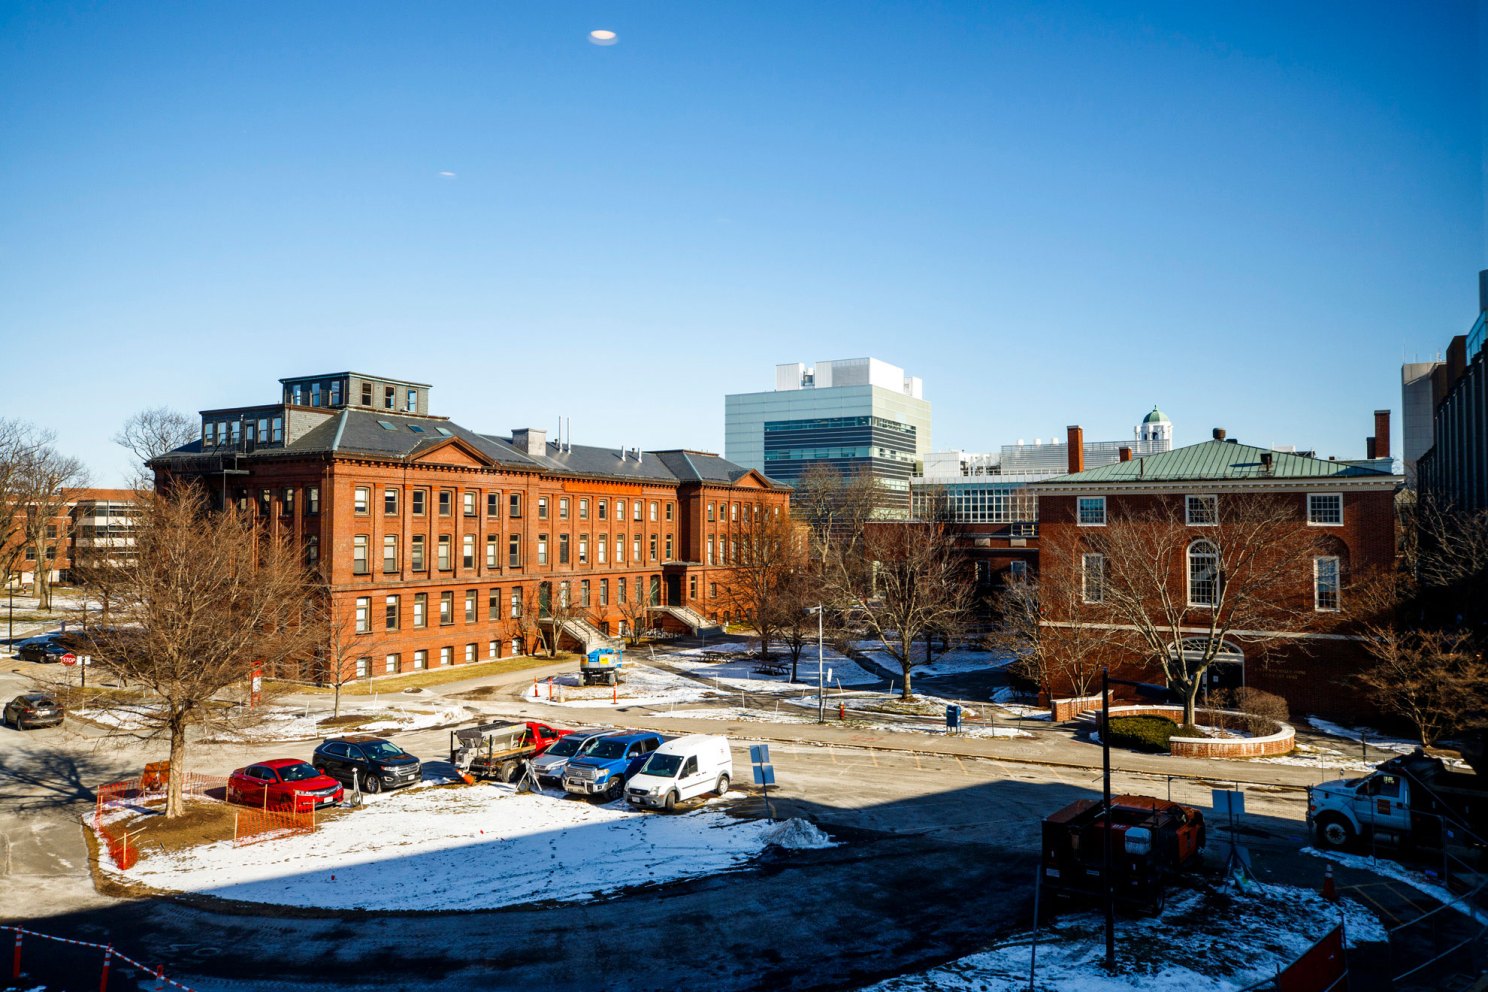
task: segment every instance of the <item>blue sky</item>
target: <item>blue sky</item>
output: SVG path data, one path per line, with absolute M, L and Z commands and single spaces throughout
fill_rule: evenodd
M 771 388 L 775 363 L 875 355 L 922 377 L 934 410 L 934 446 L 984 450 L 1083 424 L 1088 438 L 1120 438 L 1156 402 L 1173 418 L 1179 443 L 1203 440 L 1216 425 L 1242 440 L 1360 458 L 1378 407 L 1399 413 L 1399 362 L 1430 357 L 1472 324 L 1484 255 L 1482 19 L 1472 3 L 939 4 L 5 3 L 0 10 L 0 357 L 9 374 L 0 414 L 44 423 L 108 485 L 123 475 L 127 458 L 107 440 L 127 413 L 160 403 L 187 411 L 274 399 L 278 377 L 353 369 L 434 383 L 433 410 L 490 433 L 571 419 L 576 443 L 722 449 L 723 394 Z M 588 44 L 593 28 L 617 31 L 615 46 Z

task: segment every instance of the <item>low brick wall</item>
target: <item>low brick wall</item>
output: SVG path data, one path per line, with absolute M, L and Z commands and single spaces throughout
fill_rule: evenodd
M 1169 741 L 1170 754 L 1183 757 L 1233 759 L 1275 756 L 1289 753 L 1295 747 L 1295 731 L 1290 725 L 1278 722 L 1279 730 L 1269 735 L 1247 738 L 1194 738 L 1173 736 Z M 1112 706 L 1109 714 L 1113 718 L 1128 716 L 1158 716 L 1180 722 L 1183 714 L 1182 706 L 1142 705 Z M 1197 716 L 1214 715 L 1240 718 L 1244 715 L 1232 711 L 1196 710 Z
M 1056 699 L 1050 700 L 1049 705 L 1052 722 L 1057 723 L 1068 722 L 1077 718 L 1082 712 L 1092 709 L 1100 709 L 1102 700 L 1100 694 L 1087 696 Z M 1113 708 L 1113 713 L 1117 711 Z

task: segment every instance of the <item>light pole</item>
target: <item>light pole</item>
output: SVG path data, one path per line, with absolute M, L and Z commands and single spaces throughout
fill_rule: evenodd
M 818 620 L 818 724 L 825 723 L 824 710 L 824 671 L 823 656 L 824 652 L 823 643 L 823 606 L 819 603 L 816 609 Z

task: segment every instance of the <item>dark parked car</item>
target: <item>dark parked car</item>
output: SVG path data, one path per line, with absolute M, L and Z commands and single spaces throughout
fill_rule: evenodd
M 63 656 L 71 652 L 58 638 L 34 638 L 22 643 L 16 654 L 20 659 L 24 660 L 47 663 L 55 663 L 60 662 Z
M 418 783 L 421 778 L 421 764 L 419 760 L 388 740 L 372 736 L 361 735 L 327 739 L 313 752 L 312 763 L 318 770 L 348 786 L 355 786 L 359 781 L 362 791 L 375 794 L 385 789 L 391 789 Z
M 2 723 L 10 724 L 21 730 L 39 727 L 60 725 L 63 721 L 64 715 L 63 707 L 53 696 L 39 692 L 31 692 L 16 697 L 4 706 Z
M 295 759 L 274 759 L 235 770 L 228 779 L 226 797 L 228 802 L 278 811 L 308 812 L 312 809 L 337 804 L 342 800 L 344 791 L 340 783 L 320 773 L 308 763 Z

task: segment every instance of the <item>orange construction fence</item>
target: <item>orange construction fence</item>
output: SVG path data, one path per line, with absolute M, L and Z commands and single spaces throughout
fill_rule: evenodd
M 243 808 L 235 811 L 234 846 L 242 846 L 297 834 L 314 833 L 316 826 L 316 817 L 314 808 L 304 811 L 274 811 L 263 809 Z
M 93 827 L 106 846 L 111 860 L 121 870 L 129 870 L 138 862 L 139 852 L 124 826 L 108 823 L 108 813 L 131 805 L 164 798 L 168 786 L 169 762 L 157 762 L 146 766 L 146 772 L 138 778 L 105 784 L 96 788 Z M 218 798 L 227 783 L 224 777 L 183 773 L 182 794 L 204 798 Z

